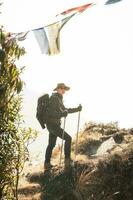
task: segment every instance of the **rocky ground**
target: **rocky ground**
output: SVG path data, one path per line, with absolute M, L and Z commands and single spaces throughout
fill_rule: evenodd
M 55 200 L 57 199 L 66 200 L 70 199 L 75 200 L 92 200 L 110 200 L 114 199 L 127 200 L 133 200 L 133 195 L 130 186 L 132 186 L 132 180 L 130 174 L 133 174 L 133 158 L 132 160 L 133 151 L 132 147 L 133 141 L 133 129 L 120 129 L 117 123 L 101 124 L 91 122 L 85 125 L 84 130 L 79 133 L 78 146 L 78 154 L 75 161 L 73 167 L 68 171 L 64 171 L 63 165 L 59 169 L 59 147 L 54 151 L 53 158 L 53 163 L 58 165 L 54 168 L 48 173 L 44 173 L 43 160 L 37 156 L 36 159 L 29 158 L 29 161 L 27 161 L 19 184 L 19 200 Z M 74 156 L 75 142 L 73 142 L 72 147 L 72 156 L 74 160 Z

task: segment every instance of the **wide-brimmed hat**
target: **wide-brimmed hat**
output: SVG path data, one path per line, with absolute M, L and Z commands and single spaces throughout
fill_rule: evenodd
M 62 88 L 68 91 L 68 90 L 71 88 L 67 86 L 63 83 L 58 83 L 56 87 L 53 91 L 55 91 L 60 88 Z

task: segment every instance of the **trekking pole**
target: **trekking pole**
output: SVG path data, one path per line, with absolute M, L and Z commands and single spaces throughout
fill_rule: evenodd
M 80 110 L 78 114 L 78 118 L 77 131 L 76 137 L 75 150 L 75 162 L 76 160 L 77 153 L 78 143 L 78 135 L 79 131 L 80 117 Z
M 59 166 L 61 167 L 62 154 L 63 148 L 64 135 L 65 131 L 66 117 L 64 117 L 64 123 L 63 127 L 62 140 L 61 147 L 60 160 Z

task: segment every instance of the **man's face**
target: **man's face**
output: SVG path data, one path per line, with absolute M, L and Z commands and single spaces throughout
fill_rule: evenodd
M 59 94 L 64 95 L 66 91 L 65 88 L 58 88 L 57 91 Z

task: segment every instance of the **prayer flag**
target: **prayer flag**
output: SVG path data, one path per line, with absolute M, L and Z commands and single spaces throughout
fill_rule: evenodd
M 121 1 L 123 0 L 109 0 L 104 4 L 106 5 L 113 4 Z
M 60 51 L 60 32 L 63 27 L 75 14 L 73 14 L 70 16 L 65 18 L 60 21 L 47 26 L 46 28 L 45 26 L 45 30 L 46 30 L 49 43 L 49 54 L 51 55 L 58 54 Z
M 64 11 L 61 13 L 59 13 L 63 15 L 68 14 L 74 12 L 78 12 L 82 13 L 83 12 L 88 8 L 94 5 L 93 3 L 88 3 L 90 4 L 87 4 L 80 6 L 72 8 L 69 9 Z
M 49 44 L 48 40 L 44 27 L 36 29 L 34 29 L 33 32 L 38 43 L 41 51 L 42 53 L 49 54 Z

